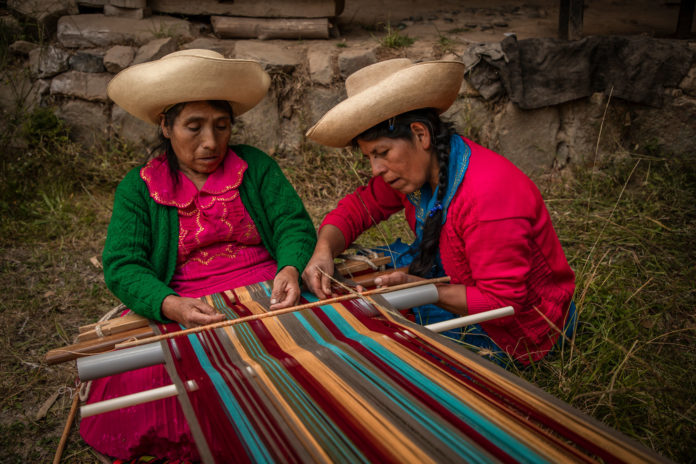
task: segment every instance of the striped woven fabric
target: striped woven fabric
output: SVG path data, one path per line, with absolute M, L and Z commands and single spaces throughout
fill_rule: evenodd
M 659 462 L 662 458 L 485 360 L 481 360 L 453 342 L 412 323 L 377 297 L 370 301 L 352 300 L 169 340 L 168 370 L 181 390 L 186 380 L 195 380 L 199 389 L 179 396 L 200 452 L 205 462 L 449 462 Z M 206 301 L 232 319 L 268 311 L 270 288 L 266 282 L 206 297 Z M 163 332 L 178 330 L 172 324 L 159 326 Z M 308 301 L 316 301 L 312 295 L 302 295 Z

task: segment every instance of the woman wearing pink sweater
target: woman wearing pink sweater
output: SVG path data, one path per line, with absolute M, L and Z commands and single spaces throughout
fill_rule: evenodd
M 323 273 L 333 274 L 333 260 L 365 230 L 402 209 L 417 240 L 408 248 L 397 242 L 395 267 L 408 264 L 408 273 L 395 272 L 381 278 L 380 285 L 392 285 L 440 275 L 450 275 L 451 283 L 438 285 L 439 300 L 437 304 L 413 309 L 419 322 L 426 323 L 510 305 L 516 310 L 514 315 L 473 326 L 457 337 L 505 366 L 510 359 L 522 365 L 541 359 L 553 348 L 564 328 L 572 330 L 574 278 L 538 189 L 530 179 L 505 158 L 458 135 L 438 116 L 452 104 L 458 93 L 465 69 L 462 63 L 445 61 L 414 64 L 406 58 L 381 62 L 364 68 L 349 77 L 346 82 L 348 98 L 329 111 L 306 133 L 309 138 L 328 146 L 341 147 L 351 144 L 358 147 L 370 160 L 373 176 L 369 183 L 343 199 L 323 221 L 314 253 L 303 274 L 303 279 L 316 295 L 322 298 L 331 294 L 329 279 Z

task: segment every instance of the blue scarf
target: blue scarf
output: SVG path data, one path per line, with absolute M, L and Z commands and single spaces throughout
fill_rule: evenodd
M 448 180 L 446 192 L 441 204 L 437 202 L 438 186 L 432 191 L 429 183 L 424 184 L 421 189 L 407 195 L 408 200 L 415 206 L 416 228 L 416 239 L 411 248 L 418 246 L 422 240 L 424 224 L 430 214 L 435 213 L 438 209 L 442 209 L 442 224 L 445 224 L 449 205 L 464 178 L 466 171 L 468 167 L 471 150 L 469 146 L 465 144 L 461 137 L 455 134 L 450 138 L 450 153 L 448 165 Z
M 399 238 L 393 243 L 385 247 L 378 247 L 377 251 L 383 251 L 392 257 L 392 264 L 394 268 L 410 265 L 418 251 L 422 240 L 424 224 L 430 212 L 442 208 L 442 224 L 446 222 L 448 207 L 463 180 L 468 167 L 471 150 L 458 135 L 453 135 L 450 142 L 450 153 L 448 165 L 448 183 L 446 193 L 442 203 L 438 206 L 436 201 L 439 185 L 433 193 L 428 182 L 419 190 L 407 195 L 408 200 L 415 206 L 416 226 L 416 239 L 411 245 L 404 244 Z M 431 278 L 445 275 L 438 250 L 436 258 L 436 264 L 431 274 Z

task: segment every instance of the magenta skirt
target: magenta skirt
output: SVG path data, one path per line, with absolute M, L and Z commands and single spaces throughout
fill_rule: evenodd
M 102 454 L 121 459 L 128 459 L 141 456 L 153 456 L 159 458 L 199 461 L 200 458 L 185 417 L 176 397 L 171 397 L 81 419 L 80 432 L 84 441 Z M 173 384 L 163 364 L 95 380 L 92 383 L 87 404 L 92 403 Z

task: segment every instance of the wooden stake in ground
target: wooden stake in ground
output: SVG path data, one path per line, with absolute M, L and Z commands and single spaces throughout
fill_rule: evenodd
M 67 421 L 57 449 L 54 457 L 53 464 L 58 464 L 61 460 L 62 454 L 75 418 L 79 401 L 79 384 L 74 393 L 73 399 L 71 407 Z
M 133 341 L 120 343 L 115 346 L 116 349 L 132 347 L 178 337 L 229 326 L 264 318 L 277 316 L 288 313 L 316 307 L 356 298 L 366 297 L 372 295 L 385 293 L 429 284 L 440 283 L 446 283 L 450 281 L 450 277 L 447 276 L 438 278 L 429 279 L 388 287 L 377 288 L 359 293 L 354 293 L 343 295 L 337 297 L 304 304 L 265 313 L 248 316 L 237 319 L 229 320 L 162 335 Z

